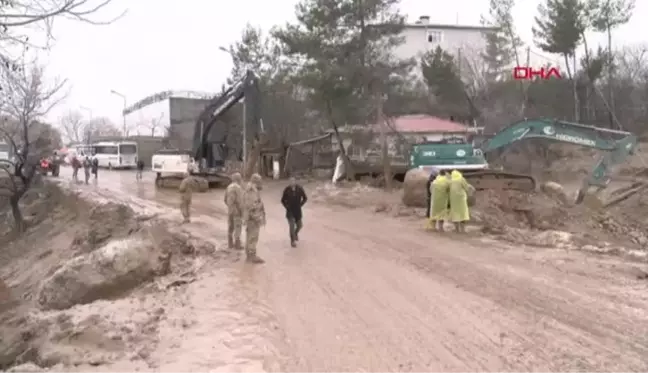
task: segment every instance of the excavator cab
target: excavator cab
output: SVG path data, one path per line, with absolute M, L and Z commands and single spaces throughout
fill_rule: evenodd
M 227 151 L 227 145 L 219 142 L 208 142 L 201 144 L 202 148 L 200 152 L 202 156 L 199 163 L 201 171 L 208 170 L 221 170 L 225 168 L 225 162 L 228 156 Z

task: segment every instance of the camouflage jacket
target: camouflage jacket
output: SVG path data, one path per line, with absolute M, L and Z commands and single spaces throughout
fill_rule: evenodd
M 248 183 L 246 188 L 245 193 L 246 220 L 251 220 L 263 223 L 265 222 L 266 216 L 264 204 L 261 198 L 261 194 L 256 185 L 252 183 Z
M 185 194 L 191 195 L 193 191 L 195 191 L 198 187 L 198 182 L 194 177 L 190 176 L 188 176 L 183 179 L 179 186 L 179 192 Z
M 241 215 L 243 214 L 244 206 L 244 192 L 242 187 L 237 183 L 231 183 L 227 188 L 225 192 L 224 200 L 230 214 Z

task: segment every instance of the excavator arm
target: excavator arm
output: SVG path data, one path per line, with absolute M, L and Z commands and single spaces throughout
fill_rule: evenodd
M 214 97 L 199 117 L 194 129 L 193 154 L 195 161 L 203 168 L 212 168 L 218 166 L 224 166 L 224 162 L 231 151 L 238 151 L 239 155 L 244 149 L 228 149 L 228 137 L 231 129 L 226 126 L 214 127 L 218 120 L 241 99 L 245 99 L 244 124 L 244 129 L 247 133 L 248 138 L 253 138 L 263 131 L 260 113 L 261 107 L 258 79 L 254 73 L 248 70 L 244 76 L 225 91 L 220 96 Z
M 491 138 L 483 145 L 481 150 L 485 153 L 501 150 L 521 140 L 537 138 L 587 147 L 606 152 L 597 162 L 592 171 L 584 181 L 578 194 L 577 203 L 581 202 L 590 187 L 605 188 L 610 180 L 610 170 L 612 166 L 622 163 L 630 155 L 634 152 L 637 144 L 637 137 L 630 132 L 606 129 L 570 122 L 547 119 L 532 119 L 518 122 L 504 129 Z

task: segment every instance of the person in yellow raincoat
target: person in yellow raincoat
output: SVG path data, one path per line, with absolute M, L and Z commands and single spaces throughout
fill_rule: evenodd
M 445 170 L 440 170 L 438 174 L 430 186 L 430 191 L 431 195 L 429 225 L 434 230 L 443 231 L 444 222 L 448 217 L 449 187 L 449 180 Z
M 465 232 L 465 224 L 470 218 L 468 203 L 468 195 L 474 193 L 475 189 L 469 184 L 458 170 L 453 170 L 450 176 L 449 189 L 450 211 L 450 220 L 454 223 L 456 232 Z

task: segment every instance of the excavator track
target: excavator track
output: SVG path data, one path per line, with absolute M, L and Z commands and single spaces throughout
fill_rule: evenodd
M 515 190 L 523 192 L 532 192 L 536 190 L 536 180 L 531 176 L 523 174 L 518 174 L 495 170 L 477 170 L 473 171 L 466 171 L 462 173 L 470 184 L 478 190 Z

